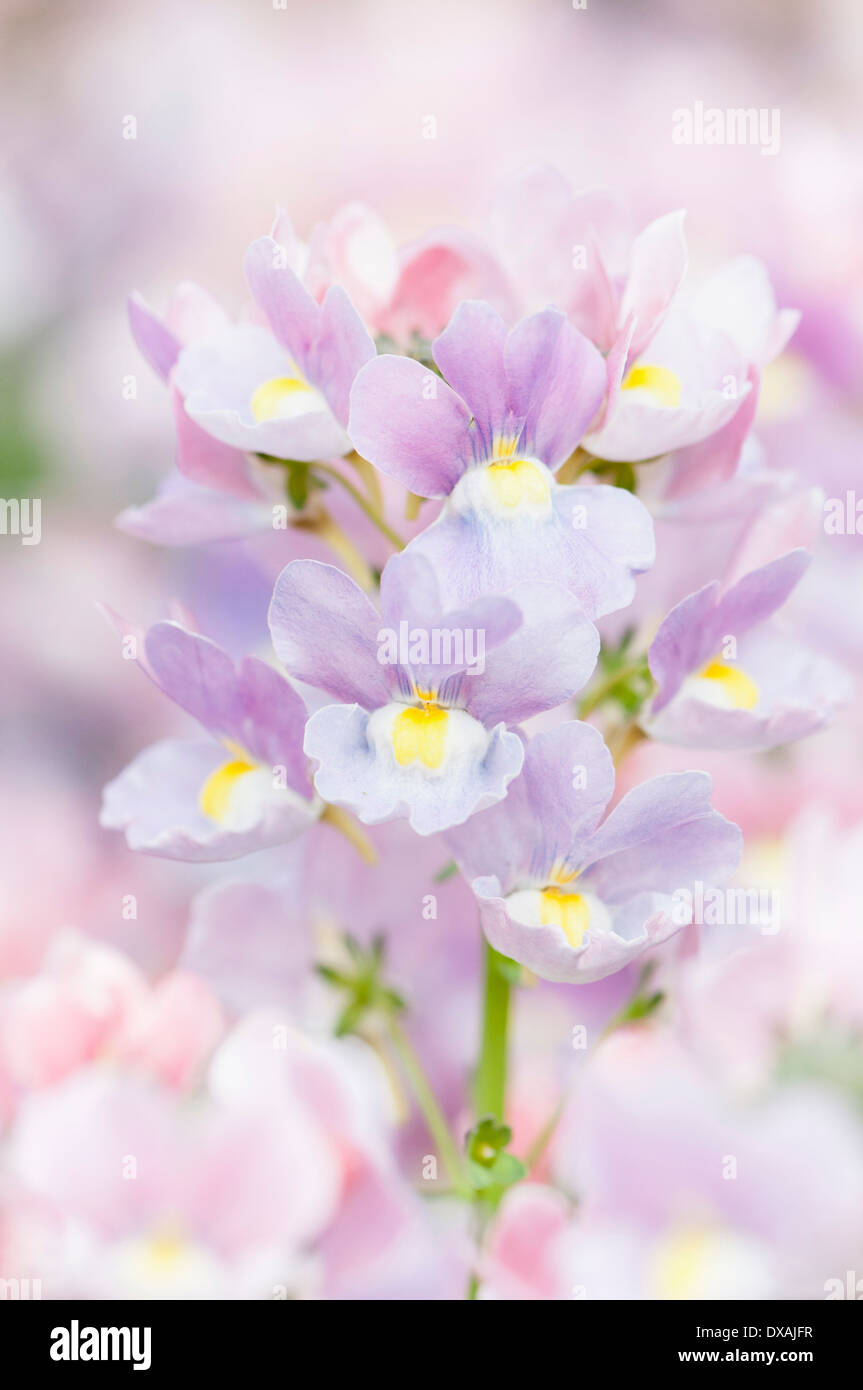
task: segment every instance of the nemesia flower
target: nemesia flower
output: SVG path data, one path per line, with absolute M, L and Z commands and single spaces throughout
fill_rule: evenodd
M 214 438 L 188 415 L 175 375 L 176 364 L 184 346 L 232 331 L 228 315 L 202 288 L 187 282 L 176 289 L 162 318 L 137 293 L 131 296 L 128 306 L 130 327 L 137 346 L 156 374 L 168 383 L 177 440 L 177 467 L 161 482 L 156 497 L 143 505 L 125 508 L 116 521 L 118 528 L 156 544 L 195 544 L 244 536 L 271 525 L 275 481 L 266 468 L 257 464 L 241 450 Z
M 701 453 L 678 464 L 681 471 L 706 466 L 707 439 L 721 434 L 724 476 L 731 472 L 753 417 L 759 372 L 781 351 L 797 324 L 796 312 L 778 309 L 764 266 L 754 258 L 742 257 L 717 271 L 689 296 L 677 298 L 648 347 L 636 351 L 619 343 L 608 357 L 609 389 L 604 414 L 585 439 L 585 447 L 601 459 L 637 461 L 702 444 Z M 730 427 L 740 411 L 744 411 L 735 433 Z
M 605 1043 L 567 1106 L 553 1143 L 556 1175 L 579 1198 L 575 1210 L 557 1189 L 531 1183 L 510 1191 L 497 1214 L 483 1249 L 481 1298 L 496 1300 L 706 1300 L 823 1297 L 832 1276 L 853 1260 L 861 1199 L 860 1137 L 850 1112 L 835 1098 L 798 1086 L 750 1111 L 727 1104 L 664 1030 L 630 1028 Z M 632 1154 L 639 1155 L 639 1181 L 632 1182 Z
M 501 315 L 482 301 L 465 301 L 431 349 L 445 381 L 412 359 L 382 355 L 359 371 L 351 395 L 349 433 L 359 453 L 418 495 L 448 499 L 439 518 L 410 544 L 433 562 L 450 602 L 469 602 L 482 592 L 505 592 L 527 576 L 566 584 L 594 617 L 628 604 L 634 592 L 633 574 L 650 567 L 655 554 L 650 518 L 640 502 L 622 489 L 558 485 L 553 474 L 576 448 L 603 397 L 606 373 L 599 352 L 556 310 L 549 309 L 524 320 L 508 333 Z
M 829 1281 L 855 1265 L 863 1203 L 863 1143 L 855 1115 L 839 1096 L 804 1085 L 784 1087 L 757 1106 L 739 1106 L 719 1093 L 669 1029 L 646 1026 L 625 1029 L 605 1042 L 581 1077 L 555 1137 L 553 1161 L 558 1179 L 579 1196 L 578 1214 L 565 1255 L 559 1237 L 550 1256 L 560 1272 L 560 1296 L 593 1299 L 723 1299 L 824 1298 Z M 633 1155 L 638 1155 L 638 1181 L 633 1181 Z
M 272 525 L 272 503 L 285 501 L 282 471 L 249 456 L 259 454 L 300 461 L 325 460 L 351 451 L 344 427 L 347 419 L 348 391 L 355 372 L 376 350 L 343 288 L 332 286 L 318 306 L 297 277 L 304 260 L 285 214 L 278 215 L 271 236 L 252 244 L 247 255 L 247 276 L 263 317 L 271 316 L 271 328 L 260 322 L 231 323 L 223 310 L 199 287 L 186 283 L 177 289 L 162 319 L 137 295 L 129 301 L 130 324 L 136 343 L 156 373 L 169 383 L 177 440 L 177 473 L 170 475 L 151 504 L 126 510 L 117 521 L 122 529 L 158 543 L 192 543 L 243 536 Z
M 31 1089 L 55 1083 L 85 1063 L 99 1057 L 155 1077 L 170 1086 L 187 1087 L 223 1030 L 221 1011 L 214 995 L 200 979 L 187 972 L 173 971 L 151 986 L 137 967 L 123 954 L 68 929 L 56 934 L 38 974 L 7 989 L 0 1018 L 0 1059 L 16 1085 Z
M 731 875 L 740 857 L 741 831 L 710 807 L 711 779 L 702 772 L 662 775 L 632 789 L 603 821 L 602 815 L 615 787 L 613 761 L 599 733 L 587 724 L 572 721 L 532 737 L 526 750 L 522 774 L 508 791 L 507 800 L 448 837 L 463 872 L 471 879 L 485 936 L 496 950 L 524 965 L 545 980 L 580 984 L 602 979 L 675 935 L 684 923 L 671 914 L 671 894 L 694 881 L 719 884 Z
M 511 1301 L 556 1300 L 572 1297 L 565 1284 L 565 1261 L 571 1233 L 572 1212 L 570 1204 L 562 1193 L 550 1187 L 532 1182 L 517 1187 L 508 1194 L 490 1230 L 480 1261 L 482 1281 L 479 1298 L 484 1301 Z
M 565 312 L 570 319 L 605 355 L 625 336 L 632 357 L 642 352 L 657 331 L 685 273 L 687 261 L 682 210 L 660 217 L 634 236 L 626 209 L 610 190 L 598 188 L 573 193 L 567 181 L 555 170 L 542 165 L 530 167 L 503 187 L 495 203 L 493 219 L 494 237 L 516 288 L 531 309 L 550 303 Z
M 768 930 L 753 924 L 754 911 L 746 911 L 751 926 L 724 950 L 705 948 L 682 966 L 676 992 L 681 1038 L 711 1071 L 739 1091 L 764 1093 L 777 1071 L 823 1076 L 854 1094 L 856 1068 L 852 1065 L 863 1028 L 863 1010 L 858 983 L 863 971 L 863 936 L 859 928 L 859 910 L 855 892 L 863 843 L 863 822 L 843 826 L 833 806 L 809 806 L 793 820 L 784 841 L 766 845 L 771 867 L 771 889 L 740 889 L 745 901 L 772 906 Z M 763 877 L 756 841 L 755 862 Z
M 783 351 L 797 327 L 800 317 L 796 310 L 777 308 L 776 297 L 765 266 L 754 256 L 739 256 L 723 265 L 700 285 L 694 296 L 694 309 L 700 321 L 732 341 L 746 363 L 749 389 L 740 407 L 721 428 L 700 441 L 678 450 L 672 460 L 667 497 L 678 497 L 710 482 L 722 482 L 734 476 L 761 402 L 761 386 L 763 374 Z
M 705 325 L 690 307 L 680 303 L 670 309 L 644 356 L 628 365 L 625 351 L 609 364 L 609 390 L 605 410 L 598 424 L 585 438 L 584 447 L 600 459 L 633 461 L 645 460 L 695 444 L 718 432 L 731 420 L 750 391 L 746 360 L 728 336 Z
M 435 571 L 422 555 L 406 552 L 389 560 L 381 578 L 381 613 L 341 571 L 310 561 L 293 561 L 277 579 L 269 619 L 274 648 L 291 676 L 324 691 L 337 701 L 317 711 L 308 721 L 304 748 L 319 763 L 314 783 L 325 800 L 350 807 L 367 824 L 407 814 L 414 829 L 423 836 L 447 828 L 500 799 L 523 763 L 522 739 L 506 726 L 560 704 L 583 686 L 595 666 L 599 636 L 573 597 L 555 585 L 524 585 L 510 596 L 482 598 L 458 610 L 444 608 Z M 532 657 L 539 642 L 549 654 L 540 666 Z
M 145 359 L 158 376 L 169 385 L 172 409 L 177 436 L 177 462 L 179 474 L 188 481 L 244 501 L 256 500 L 259 492 L 243 451 L 219 441 L 198 426 L 186 411 L 182 392 L 177 383 L 176 370 L 179 357 L 187 346 L 230 332 L 231 324 L 227 313 L 205 290 L 191 282 L 184 282 L 174 291 L 164 316 L 160 316 L 136 293 L 128 301 L 129 325 L 135 342 Z
M 415 334 L 428 339 L 442 331 L 461 299 L 482 296 L 503 304 L 509 300 L 503 273 L 490 251 L 466 230 L 455 226 L 436 229 L 399 249 L 384 222 L 369 208 L 358 202 L 341 207 L 330 220 L 312 229 L 303 281 L 319 301 L 333 283 L 343 286 L 371 331 L 405 343 Z
M 322 809 L 309 780 L 301 745 L 306 714 L 302 699 L 273 668 L 255 657 L 244 658 L 238 668 L 219 645 L 172 622 L 159 622 L 142 634 L 130 633 L 137 643 L 139 664 L 165 694 L 200 723 L 210 736 L 204 740 L 165 739 L 143 752 L 104 791 L 100 824 L 125 831 L 129 848 L 170 858 L 194 860 L 227 860 L 292 838 L 313 823 Z
M 54 1225 L 41 1254 L 48 1297 L 175 1299 L 269 1298 L 302 1291 L 308 1279 L 307 1248 L 333 1217 L 339 1198 L 343 1170 L 339 1147 L 296 1091 L 286 1092 L 280 1109 L 205 1102 L 184 1108 L 173 1093 L 135 1079 L 89 1068 L 23 1101 L 16 1124 L 10 1160 L 26 1192 L 43 1203 Z
M 191 481 L 176 469 L 161 482 L 154 498 L 140 505 L 125 507 L 114 521 L 119 530 L 155 544 L 170 545 L 196 545 L 209 542 L 238 539 L 273 526 L 273 500 L 262 490 L 258 495 L 243 499 L 215 488 L 206 488 Z
M 850 695 L 848 677 L 833 662 L 813 654 L 767 623 L 800 580 L 812 557 L 799 548 L 747 574 L 723 594 L 716 580 L 680 602 L 664 619 L 649 650 L 649 665 L 659 688 L 642 722 L 652 738 L 688 746 L 711 748 L 764 749 L 802 737 L 822 727 Z
M 351 445 L 344 432 L 350 387 L 358 368 L 376 354 L 374 345 L 344 290 L 334 285 L 319 306 L 285 262 L 284 251 L 271 236 L 254 241 L 246 256 L 246 273 L 253 298 L 269 320 L 270 328 L 252 322 L 230 326 L 194 341 L 180 353 L 173 374 L 189 417 L 219 441 L 234 448 L 294 460 L 311 461 L 349 452 Z

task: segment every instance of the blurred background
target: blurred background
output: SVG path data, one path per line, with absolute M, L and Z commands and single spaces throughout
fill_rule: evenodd
M 814 481 L 852 477 L 859 458 L 863 297 L 863 167 L 859 159 L 863 15 L 853 0 L 718 0 L 714 3 L 541 0 L 327 0 L 154 0 L 136 7 L 105 0 L 0 0 L 3 154 L 0 178 L 0 392 L 3 497 L 42 498 L 42 543 L 1 536 L 4 901 L 0 940 L 35 943 L 65 921 L 126 946 L 154 970 L 173 958 L 199 869 L 135 858 L 97 822 L 100 787 L 169 723 L 163 703 L 118 652 L 94 605 L 102 599 L 141 622 L 162 614 L 166 598 L 180 596 L 230 646 L 260 640 L 269 581 L 245 542 L 179 551 L 148 546 L 113 529 L 116 512 L 151 495 L 173 460 L 167 396 L 135 352 L 126 324 L 125 297 L 135 288 L 160 309 L 181 278 L 205 284 L 234 311 L 244 303 L 241 256 L 249 240 L 268 229 L 278 203 L 288 208 L 300 236 L 346 201 L 360 198 L 385 215 L 400 241 L 451 219 L 485 232 L 493 188 L 531 160 L 554 163 L 577 185 L 611 183 L 631 202 L 637 223 L 684 204 L 694 262 L 707 268 L 744 249 L 766 258 L 781 302 L 804 309 L 804 325 L 794 343 L 810 358 L 804 385 L 786 393 L 785 418 L 764 422 L 774 461 Z M 672 111 L 695 104 L 780 109 L 782 148 L 773 156 L 753 146 L 697 148 L 672 143 Z M 792 752 L 799 798 L 817 784 L 851 818 L 863 811 L 843 743 L 837 759 L 828 735 Z M 831 614 L 842 655 L 860 656 L 860 636 L 848 619 L 863 591 L 856 568 Z M 784 790 L 748 806 L 759 833 L 779 834 L 794 807 Z M 730 773 L 716 793 L 721 809 L 740 814 L 740 782 Z M 122 892 L 139 893 L 146 921 L 120 921 L 117 904 Z M 794 415 L 813 388 L 830 409 Z

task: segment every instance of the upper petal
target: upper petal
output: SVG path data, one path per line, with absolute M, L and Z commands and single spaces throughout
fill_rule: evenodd
M 285 263 L 285 250 L 271 237 L 262 237 L 251 244 L 246 254 L 244 264 L 246 276 L 254 300 L 266 315 L 276 339 L 290 354 L 300 367 L 304 370 L 309 352 L 318 335 L 321 309 L 292 270 Z
M 470 410 L 456 393 L 432 371 L 411 359 L 384 354 L 362 366 L 351 390 L 348 434 L 359 453 L 417 494 L 431 498 L 448 495 L 474 456 Z
M 671 892 L 697 878 L 707 883 L 719 883 L 731 875 L 739 862 L 742 840 L 740 829 L 713 810 L 710 804 L 712 781 L 708 774 L 695 771 L 662 775 L 631 789 L 582 848 L 587 868 L 583 881 L 606 902 L 621 902 L 641 891 Z
M 504 351 L 507 335 L 506 325 L 498 312 L 482 301 L 464 301 L 457 308 L 450 322 L 433 344 L 434 359 L 446 380 L 470 408 L 487 457 L 492 457 L 494 439 L 505 427 L 507 415 L 507 379 L 504 364 Z
M 688 256 L 683 227 L 686 211 L 680 210 L 660 217 L 646 227 L 635 237 L 630 252 L 629 273 L 619 309 L 619 324 L 624 324 L 630 313 L 635 316 L 636 324 L 631 349 L 632 357 L 639 355 L 657 331 L 686 271 Z
M 583 722 L 571 721 L 533 736 L 527 744 L 522 772 L 510 788 L 505 801 L 478 816 L 449 835 L 448 841 L 467 878 L 495 876 L 507 892 L 519 881 L 547 879 L 555 863 L 577 859 L 579 846 L 595 829 L 614 790 L 614 769 L 611 756 L 599 732 Z
M 276 654 L 292 676 L 327 692 L 337 700 L 357 704 L 369 710 L 386 703 L 391 689 L 383 665 L 378 661 L 380 618 L 367 597 L 348 576 L 332 566 L 311 560 L 296 560 L 280 573 L 275 585 L 268 620 Z
M 522 623 L 509 639 L 487 654 L 484 671 L 465 681 L 465 696 L 468 709 L 487 726 L 501 719 L 513 724 L 562 704 L 584 686 L 595 668 L 599 650 L 599 636 L 577 599 L 560 585 L 540 583 L 520 586 L 507 595 L 516 603 L 522 614 Z
M 182 346 L 180 340 L 139 294 L 133 292 L 127 303 L 129 322 L 134 341 L 148 363 L 163 380 L 167 381 Z
M 606 369 L 602 356 L 588 339 L 557 310 L 547 309 L 524 320 L 512 330 L 506 342 L 505 357 L 509 403 L 512 414 L 522 425 L 522 450 L 555 469 L 574 451 L 600 406 L 606 389 Z
M 321 308 L 318 335 L 306 364 L 309 379 L 321 390 L 339 424 L 345 428 L 348 422 L 351 387 L 359 369 L 376 355 L 375 346 L 345 290 L 340 286 L 333 286 L 327 291 Z

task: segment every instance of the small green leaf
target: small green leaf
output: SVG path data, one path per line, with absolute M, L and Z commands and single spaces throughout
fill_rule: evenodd
M 318 963 L 315 967 L 316 973 L 318 974 L 329 983 L 339 987 L 346 988 L 350 986 L 351 982 L 348 976 L 332 967 L 322 963 Z
M 459 871 L 455 860 L 451 860 L 440 869 L 434 876 L 435 883 L 443 883 L 452 877 Z

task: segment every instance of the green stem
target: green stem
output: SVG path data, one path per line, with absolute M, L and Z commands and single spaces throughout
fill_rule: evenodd
M 336 481 L 345 489 L 370 520 L 390 542 L 398 550 L 403 550 L 406 543 L 398 535 L 383 519 L 376 509 L 350 481 L 334 467 L 320 462 L 316 462 L 310 466 L 313 472 L 322 473 Z
M 636 659 L 612 672 L 605 678 L 589 689 L 578 705 L 578 717 L 582 719 L 598 707 L 615 689 L 619 685 L 633 675 L 644 669 L 647 661 L 643 653 Z
M 454 1188 L 462 1196 L 468 1198 L 472 1197 L 472 1191 L 466 1181 L 461 1157 L 446 1120 L 419 1059 L 410 1041 L 398 1021 L 393 1017 L 389 1019 L 388 1029 L 390 1040 L 413 1090 L 417 1103 L 426 1123 L 428 1130 L 436 1145 L 441 1159 Z
M 476 1111 L 479 1119 L 492 1114 L 499 1122 L 504 1122 L 507 1061 L 507 1038 L 510 996 L 510 981 L 500 966 L 504 959 L 486 942 L 485 952 L 486 964 L 484 1009 L 481 1048 L 475 1086 Z

